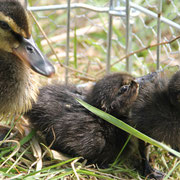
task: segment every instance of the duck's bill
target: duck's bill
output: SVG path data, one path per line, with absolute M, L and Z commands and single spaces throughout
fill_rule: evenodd
M 19 47 L 13 49 L 13 53 L 17 56 L 27 64 L 31 67 L 31 69 L 40 74 L 48 77 L 52 76 L 55 72 L 54 66 L 48 61 L 46 57 L 43 56 L 41 52 L 37 47 L 34 41 L 31 36 L 31 38 L 30 39 L 22 38 L 21 42 L 19 46 Z

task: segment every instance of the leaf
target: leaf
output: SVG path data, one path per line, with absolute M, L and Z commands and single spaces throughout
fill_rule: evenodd
M 87 109 L 98 116 L 105 120 L 121 129 L 138 138 L 151 144 L 160 148 L 162 148 L 170 152 L 176 156 L 180 158 L 180 153 L 174 150 L 166 145 L 151 138 L 146 135 L 135 129 L 129 125 L 120 120 L 105 112 L 94 107 L 79 99 L 77 99 L 78 102 Z

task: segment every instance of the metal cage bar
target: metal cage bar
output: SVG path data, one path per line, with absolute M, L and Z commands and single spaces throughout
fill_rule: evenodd
M 69 57 L 70 43 L 70 19 L 71 5 L 71 0 L 67 0 L 68 4 L 67 9 L 67 32 L 66 47 L 66 56 L 65 65 L 68 66 L 69 64 Z M 67 85 L 68 81 L 68 70 L 69 69 L 65 68 L 65 82 Z
M 158 12 L 157 27 L 157 43 L 158 45 L 161 41 L 161 22 L 162 8 L 162 0 L 159 0 L 158 3 Z M 156 67 L 158 71 L 160 68 L 160 58 L 161 50 L 161 46 L 157 46 L 157 58 Z
M 107 51 L 106 66 L 106 73 L 108 74 L 110 71 L 111 53 L 112 39 L 112 28 L 113 18 L 111 14 L 109 14 L 108 30 L 107 43 Z M 113 0 L 110 0 L 109 9 L 109 11 L 113 10 Z
M 84 9 L 100 13 L 108 13 L 114 16 L 125 16 L 125 8 L 116 7 L 112 10 L 110 12 L 108 7 L 98 7 L 81 3 L 71 3 L 71 9 L 81 8 Z M 62 10 L 67 9 L 68 4 L 64 4 L 62 5 L 56 5 L 42 6 L 32 7 L 28 7 L 28 10 L 35 11 L 45 11 Z M 130 7 L 147 15 L 152 17 L 156 19 L 158 18 L 158 15 L 155 13 L 147 9 L 136 4 L 131 2 L 130 5 Z M 168 19 L 161 16 L 161 22 L 168 24 L 168 25 L 173 27 L 179 30 L 180 30 L 180 25 Z
M 126 0 L 126 55 L 130 53 L 131 51 L 132 35 L 131 31 L 132 32 L 130 19 L 131 17 L 130 18 L 131 14 L 130 13 L 131 9 L 130 4 L 130 0 Z M 130 74 L 132 71 L 132 59 L 131 57 L 127 57 L 126 60 L 126 69 Z
M 28 10 L 35 11 L 48 11 L 63 10 L 67 10 L 67 27 L 66 25 L 67 30 L 66 35 L 67 33 L 66 46 L 66 56 L 65 65 L 68 66 L 69 64 L 70 39 L 70 33 L 71 9 L 83 9 L 99 13 L 107 13 L 109 18 L 108 20 L 107 43 L 106 69 L 106 73 L 110 73 L 111 61 L 111 50 L 112 46 L 113 20 L 114 17 L 121 17 L 126 20 L 125 21 L 126 35 L 126 43 L 125 48 L 126 54 L 127 54 L 131 53 L 132 49 L 132 28 L 133 24 L 131 24 L 131 18 L 136 17 L 138 14 L 140 12 L 157 20 L 157 29 L 156 27 L 157 32 L 156 34 L 157 40 L 157 44 L 161 42 L 161 24 L 164 23 L 171 27 L 177 29 L 175 30 L 180 31 L 180 25 L 177 23 L 162 16 L 162 0 L 159 0 L 158 3 L 157 9 L 157 13 L 154 12 L 148 9 L 130 1 L 131 0 L 109 0 L 109 7 L 97 7 L 95 6 L 82 3 L 73 3 L 72 4 L 70 0 L 67 0 L 67 4 L 55 5 L 43 6 L 31 7 L 27 6 Z M 157 56 L 156 63 L 156 67 L 159 71 L 160 67 L 161 46 L 157 46 L 156 54 Z M 132 71 L 132 61 L 131 57 L 127 57 L 129 58 L 126 58 L 126 70 L 131 73 Z M 68 70 L 66 67 L 65 74 L 65 81 L 67 84 L 68 80 Z M 126 5 L 120 6 L 121 2 Z M 25 1 L 27 5 L 27 0 L 25 0 Z M 144 22 L 143 22 L 145 27 L 146 26 Z M 137 38 L 139 37 L 134 37 Z M 142 45 L 143 47 L 143 42 Z

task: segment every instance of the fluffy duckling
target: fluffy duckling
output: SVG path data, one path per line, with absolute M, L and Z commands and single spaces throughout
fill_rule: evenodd
M 157 78 L 153 83 L 149 82 L 144 86 L 140 89 L 138 97 L 134 104 L 132 108 L 131 117 L 131 122 L 135 125 L 137 129 L 149 136 L 159 141 L 169 145 L 176 150 L 180 151 L 180 98 L 180 71 L 177 71 L 169 80 L 165 78 Z
M 54 72 L 54 68 L 41 53 L 35 44 L 31 36 L 31 22 L 30 24 L 28 13 L 17 0 L 0 0 L 0 65 L 1 63 L 0 70 L 0 115 L 3 119 L 10 114 L 11 115 L 23 113 L 31 108 L 32 104 L 36 99 L 38 91 L 37 83 L 34 79 L 34 71 L 45 76 L 51 76 Z
M 78 103 L 75 98 L 80 98 L 92 105 L 126 122 L 129 110 L 136 98 L 138 93 L 138 85 L 134 80 L 134 78 L 130 75 L 122 73 L 117 73 L 106 76 L 95 84 L 88 94 L 84 94 L 78 90 L 75 86 L 55 85 L 44 87 L 40 90 L 40 92 L 37 103 L 32 105 L 33 107 L 26 115 L 37 130 L 40 130 L 45 136 L 49 146 L 53 141 L 52 149 L 54 149 L 72 156 L 81 156 L 88 160 L 89 163 L 96 163 L 100 166 L 105 166 L 114 161 L 127 139 L 128 134 L 111 124 L 94 115 Z

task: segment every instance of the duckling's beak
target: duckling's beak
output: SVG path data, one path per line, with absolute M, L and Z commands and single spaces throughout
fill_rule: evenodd
M 31 69 L 40 74 L 48 77 L 52 76 L 55 72 L 54 66 L 47 60 L 47 58 L 43 56 L 41 52 L 36 45 L 32 37 L 28 39 L 22 37 L 21 42 L 20 40 L 20 45 L 16 48 L 13 49 L 13 53 L 17 56 L 27 64 L 31 67 Z

